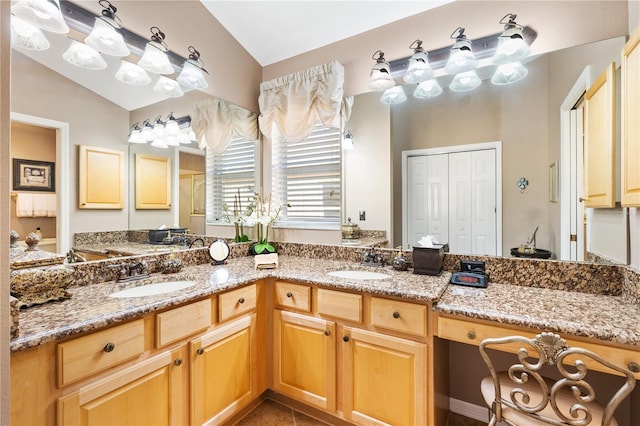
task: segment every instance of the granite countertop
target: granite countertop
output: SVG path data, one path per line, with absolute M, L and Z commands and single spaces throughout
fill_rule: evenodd
M 185 268 L 180 273 L 167 275 L 155 274 L 149 279 L 120 284 L 112 281 L 67 289 L 73 297 L 65 301 L 49 303 L 19 312 L 19 325 L 18 336 L 10 341 L 11 351 L 23 350 L 63 338 L 98 329 L 109 325 L 139 317 L 148 313 L 168 308 L 224 291 L 267 277 L 328 286 L 339 289 L 359 291 L 381 295 L 401 297 L 420 302 L 436 301 L 447 288 L 450 273 L 444 272 L 439 276 L 416 275 L 410 272 L 399 272 L 389 268 L 379 268 L 363 267 L 351 262 L 280 255 L 277 269 L 265 270 L 255 270 L 253 257 L 244 257 L 230 260 L 227 264 L 219 266 L 204 264 Z M 112 298 L 107 296 L 112 292 L 151 282 L 193 279 L 198 284 L 182 290 L 160 295 L 131 298 Z M 327 272 L 344 269 L 361 269 L 388 273 L 391 279 L 375 280 L 353 280 L 329 276 Z
M 187 249 L 188 246 L 172 244 L 171 245 L 142 243 L 136 242 L 120 242 L 116 243 L 93 244 L 87 245 L 75 245 L 73 250 L 106 255 L 111 254 L 127 256 L 163 253 L 169 253 L 173 248 L 174 251 Z
M 564 333 L 634 346 L 640 346 L 640 307 L 619 296 L 610 296 L 569 291 L 494 283 L 490 283 L 486 289 L 449 285 L 434 308 L 437 312 L 554 332 Z

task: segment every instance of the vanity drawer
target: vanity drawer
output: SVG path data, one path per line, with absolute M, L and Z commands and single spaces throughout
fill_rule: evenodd
M 437 324 L 439 338 L 475 345 L 479 346 L 482 341 L 487 338 L 498 338 L 516 335 L 531 338 L 543 331 L 520 330 L 507 328 L 501 326 L 478 323 L 465 320 L 447 317 L 439 317 Z M 602 342 L 598 343 L 591 343 L 571 339 L 569 335 L 557 333 L 566 340 L 569 346 L 578 346 L 593 351 L 612 363 L 629 368 L 630 363 L 640 364 L 640 351 L 617 347 L 607 346 Z M 583 358 L 585 364 L 591 369 L 608 373 L 612 372 L 587 358 Z M 517 353 L 520 348 L 519 344 L 515 343 L 510 345 L 505 345 L 500 348 L 512 353 Z M 636 378 L 640 378 L 640 373 L 635 373 Z
M 427 333 L 427 306 L 393 300 L 371 297 L 371 325 L 392 330 L 411 334 L 419 336 L 426 337 Z
M 145 351 L 144 326 L 144 320 L 140 319 L 58 344 L 57 349 L 58 384 L 61 387 L 116 365 L 126 360 L 140 355 Z
M 317 289 L 317 309 L 319 314 L 333 317 L 359 323 L 362 322 L 363 300 L 362 295 L 343 292 L 324 289 Z
M 257 289 L 255 284 L 251 285 L 234 290 L 219 295 L 219 321 L 222 322 L 238 316 L 256 309 L 257 297 Z
M 275 286 L 275 302 L 279 307 L 290 308 L 306 312 L 310 312 L 311 287 L 304 285 L 296 284 L 280 281 L 276 281 Z
M 207 299 L 167 311 L 156 315 L 156 347 L 158 348 L 174 342 L 208 327 L 211 325 L 211 299 Z

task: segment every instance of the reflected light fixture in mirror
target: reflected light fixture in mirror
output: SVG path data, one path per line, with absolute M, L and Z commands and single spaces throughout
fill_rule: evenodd
M 138 144 L 142 143 L 146 143 L 147 141 L 143 139 L 141 133 L 142 129 L 139 127 L 139 123 L 137 121 L 132 127 L 132 128 L 129 134 L 128 142 L 130 143 L 134 143 Z
M 506 14 L 499 22 L 505 25 L 503 33 L 498 37 L 498 45 L 493 60 L 493 64 L 505 64 L 519 61 L 526 57 L 530 54 L 531 49 L 524 39 L 523 34 L 523 27 L 515 22 L 517 15 L 513 14 Z
M 342 139 L 342 149 L 345 150 L 353 150 L 354 146 L 353 137 L 352 133 L 348 130 L 347 130 L 343 132 Z
M 189 59 L 185 61 L 181 72 L 177 78 L 178 83 L 183 87 L 191 89 L 203 89 L 208 87 L 208 84 L 203 73 L 208 73 L 207 69 L 204 69 L 202 61 L 200 59 L 200 53 L 192 46 L 188 46 L 189 55 Z
M 151 34 L 151 39 L 145 46 L 144 54 L 139 61 L 138 65 L 147 71 L 157 74 L 172 74 L 174 70 L 166 53 L 169 50 L 167 45 L 164 41 L 165 35 L 158 27 L 154 26 L 150 28 Z
M 457 74 L 472 70 L 476 68 L 478 62 L 471 48 L 471 41 L 467 39 L 466 35 L 464 34 L 465 28 L 459 27 L 454 30 L 450 36 L 450 38 L 456 40 L 450 51 L 449 58 L 445 66 L 444 71 L 449 74 Z M 455 34 L 457 30 L 458 34 L 456 36 Z
M 516 82 L 524 78 L 528 74 L 528 70 L 519 62 L 514 62 L 506 64 L 499 65 L 496 71 L 491 80 L 492 83 L 496 85 L 502 85 L 511 84 Z
M 167 77 L 161 74 L 153 88 L 154 92 L 164 95 L 172 97 L 179 97 L 185 95 L 181 88 L 178 82 Z
M 70 29 L 65 20 L 61 12 L 59 0 L 19 0 L 12 4 L 11 9 L 12 14 L 41 29 L 55 33 L 64 34 L 68 33 Z
M 404 82 L 409 83 L 419 83 L 433 78 L 434 74 L 428 59 L 428 53 L 423 50 L 421 40 L 415 40 L 409 47 L 410 49 L 414 49 L 414 54 L 410 57 L 407 71 L 403 78 Z
M 63 59 L 72 65 L 91 70 L 101 70 L 106 68 L 107 64 L 100 54 L 99 52 L 83 43 L 73 40 L 72 40 L 70 45 L 66 52 L 63 55 Z
M 431 80 L 424 81 L 418 84 L 413 94 L 414 97 L 420 99 L 433 98 L 439 95 L 444 91 L 436 79 L 429 79 Z
M 166 121 L 162 121 L 160 114 L 152 121 L 148 119 L 144 120 L 141 128 L 138 122 L 133 124 L 130 131 L 128 141 L 130 143 L 144 143 L 151 142 L 152 146 L 163 148 L 170 146 L 178 146 L 182 144 L 189 144 L 196 139 L 195 134 L 190 126 L 191 118 L 187 116 L 175 118 L 171 112 L 167 117 Z
M 407 98 L 402 86 L 395 86 L 386 90 L 381 97 L 381 102 L 391 105 L 401 103 L 407 100 Z
M 118 30 L 121 28 L 120 21 L 116 14 L 117 10 L 108 0 L 99 0 L 99 4 L 104 8 L 101 12 L 101 16 L 95 18 L 95 22 L 92 30 L 89 35 L 85 38 L 85 43 L 98 51 L 108 55 L 122 57 L 130 55 L 131 52 L 125 43 L 122 35 Z
M 450 89 L 455 92 L 462 92 L 472 90 L 478 87 L 481 83 L 481 81 L 477 74 L 475 70 L 472 70 L 461 73 L 455 75 L 454 78 L 449 86 Z
M 119 68 L 115 75 L 118 80 L 124 83 L 134 85 L 145 85 L 151 83 L 151 78 L 147 72 L 143 69 L 137 65 L 132 63 L 125 60 L 122 60 Z
M 37 51 L 47 50 L 51 45 L 40 29 L 36 26 L 31 24 L 16 16 L 12 16 L 11 21 L 11 42 L 12 46 Z
M 369 82 L 369 88 L 376 91 L 384 91 L 395 86 L 395 81 L 391 75 L 389 63 L 384 59 L 384 52 L 378 50 L 372 55 L 372 59 L 376 60 L 376 63 L 371 71 Z

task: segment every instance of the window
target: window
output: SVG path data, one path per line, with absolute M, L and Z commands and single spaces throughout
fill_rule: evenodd
M 326 229 L 338 229 L 340 224 L 341 192 L 341 130 L 330 128 L 318 122 L 309 136 L 301 142 L 292 143 L 281 139 L 274 142 L 272 155 L 273 165 L 273 192 L 282 203 L 291 205 L 282 212 L 277 224 L 281 226 Z
M 258 185 L 257 179 L 258 173 L 256 172 L 258 163 L 257 147 L 258 141 L 250 140 L 234 135 L 227 149 L 222 154 L 216 154 L 208 149 L 206 153 L 207 194 L 207 222 L 212 223 L 220 221 L 224 203 L 231 207 L 239 192 L 243 203 L 252 199 Z

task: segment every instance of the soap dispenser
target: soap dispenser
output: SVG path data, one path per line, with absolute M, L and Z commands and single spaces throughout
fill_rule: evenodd
M 395 270 L 402 271 L 406 271 L 408 268 L 408 263 L 407 259 L 403 255 L 402 250 L 402 246 L 395 247 L 398 251 L 397 255 L 393 258 L 392 265 Z

